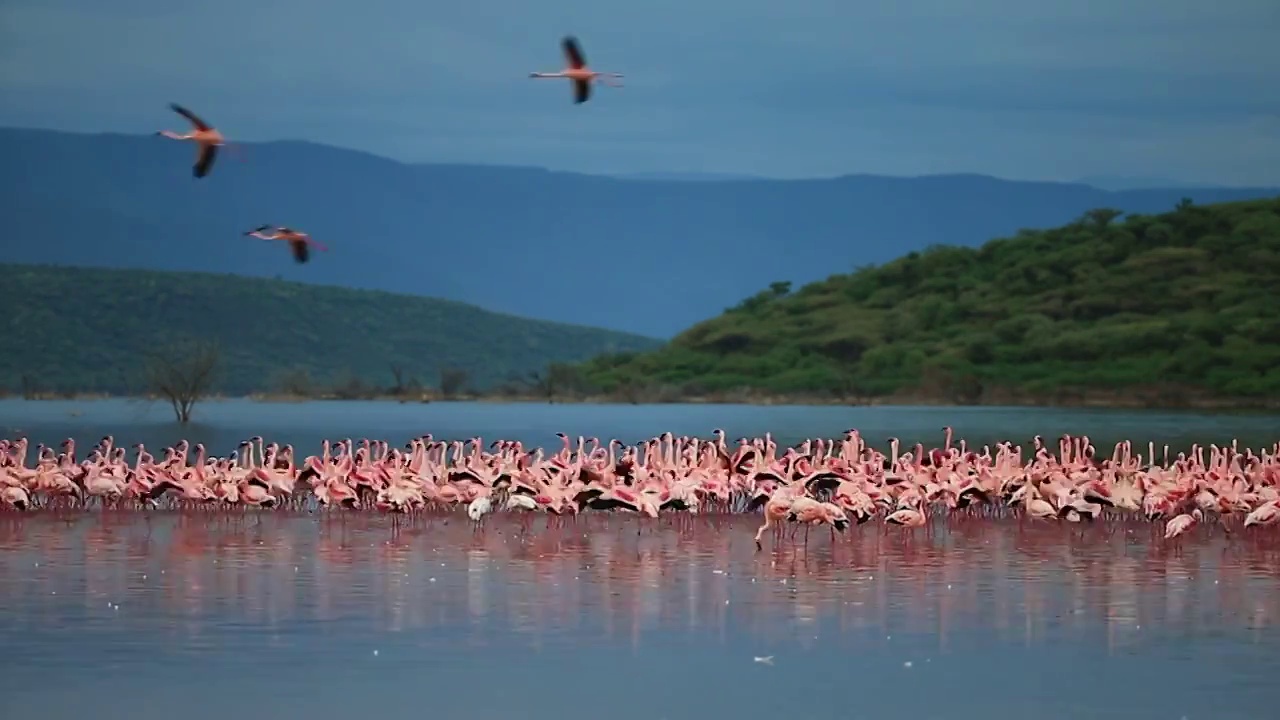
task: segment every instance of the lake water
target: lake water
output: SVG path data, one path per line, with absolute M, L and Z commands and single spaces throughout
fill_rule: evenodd
M 192 423 L 184 428 L 174 423 L 172 412 L 165 403 L 123 400 L 32 402 L 0 399 L 0 434 L 26 434 L 33 442 L 56 443 L 73 436 L 83 448 L 110 433 L 122 444 L 145 443 L 154 450 L 183 438 L 205 443 L 212 453 L 226 454 L 251 435 L 294 445 L 302 454 L 314 454 L 323 439 L 374 437 L 398 444 L 428 432 L 438 439 L 484 438 L 518 440 L 527 446 L 559 446 L 555 432 L 635 442 L 666 432 L 707 437 L 714 428 L 724 428 L 730 440 L 770 432 L 781 443 L 793 443 L 808 437 L 837 437 L 849 428 L 858 428 L 866 440 L 887 450 L 887 438 L 897 437 L 905 444 L 941 445 L 943 426 L 950 425 L 973 446 L 1007 440 L 1028 441 L 1038 433 L 1051 445 L 1064 433 L 1088 435 L 1102 451 L 1127 438 L 1143 449 L 1149 440 L 1184 448 L 1195 442 L 1224 444 L 1235 438 L 1245 445 L 1258 446 L 1280 440 L 1280 415 L 982 407 L 836 407 L 713 405 L 633 405 L 349 402 L 261 403 L 245 400 L 211 401 L 198 406 Z
M 934 535 L 866 524 L 833 543 L 825 531 L 757 553 L 751 540 L 756 518 L 699 519 L 692 527 L 600 516 L 561 528 L 502 519 L 476 534 L 464 521 L 435 519 L 394 529 L 386 518 L 357 515 L 344 519 L 265 513 L 232 520 L 98 513 L 71 520 L 0 515 L 0 717 L 103 719 L 345 718 L 365 713 L 461 718 L 677 719 L 694 718 L 1084 718 L 1222 720 L 1275 718 L 1280 659 L 1280 533 L 1217 535 L 1205 528 L 1176 547 L 1154 538 L 1151 526 L 1023 526 L 979 520 L 938 527 Z M 663 431 L 703 435 L 721 426 L 733 437 L 772 431 L 781 443 L 860 427 L 869 439 L 937 442 L 946 423 L 975 443 L 1082 432 L 1098 441 L 1241 442 L 1254 447 L 1276 441 L 1277 417 L 1017 409 L 315 403 L 270 405 L 235 400 L 202 405 L 191 428 L 176 428 L 158 403 L 0 401 L 0 427 L 49 444 L 70 435 L 87 444 L 110 432 L 122 443 L 166 444 L 183 435 L 224 453 L 253 433 L 312 452 L 324 437 L 377 437 L 400 443 L 418 434 L 555 443 L 555 431 L 636 441 Z

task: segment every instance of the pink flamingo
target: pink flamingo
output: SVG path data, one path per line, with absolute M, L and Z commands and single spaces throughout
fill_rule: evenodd
M 592 71 L 587 67 L 585 58 L 576 39 L 570 35 L 562 39 L 562 47 L 568 67 L 564 71 L 553 73 L 531 72 L 529 78 L 566 78 L 573 81 L 575 105 L 586 102 L 590 96 L 592 82 L 599 82 L 614 87 L 621 87 L 621 83 L 613 81 L 624 76 L 618 73 L 607 73 Z
M 906 527 L 920 527 L 926 525 L 927 519 L 924 513 L 920 510 L 912 508 L 903 508 L 892 513 L 885 518 L 885 522 L 888 524 L 898 525 Z
M 221 133 L 201 119 L 189 110 L 175 103 L 170 103 L 170 109 L 187 119 L 193 126 L 191 133 L 183 134 L 167 130 L 158 131 L 156 135 L 182 141 L 194 141 L 197 145 L 197 158 L 193 168 L 193 173 L 196 178 L 202 178 L 206 176 L 211 168 L 217 156 L 217 149 L 227 144 Z
M 321 251 L 327 251 L 327 247 L 313 240 L 308 234 L 282 226 L 273 228 L 267 223 L 244 233 L 244 235 L 266 240 L 283 241 L 289 244 L 295 259 L 298 263 L 305 263 L 310 259 L 309 246 L 313 245 Z M 263 234 L 269 228 L 274 232 L 270 235 Z
M 0 488 L 0 502 L 18 511 L 24 511 L 30 508 L 31 505 L 29 495 L 23 487 L 12 485 L 6 485 Z
M 1203 521 L 1203 512 L 1198 508 L 1193 510 L 1190 514 L 1183 513 L 1178 515 L 1171 519 L 1166 523 L 1164 537 L 1166 540 L 1174 538 L 1184 533 L 1197 523 Z
M 807 545 L 809 528 L 815 525 L 826 524 L 831 527 L 833 541 L 836 529 L 842 532 L 849 528 L 850 523 L 844 512 L 836 505 L 826 502 L 808 502 L 804 503 L 793 503 L 792 509 L 788 514 L 788 520 L 805 524 L 805 541 Z
M 248 477 L 241 480 L 237 487 L 239 500 L 246 504 L 264 508 L 274 508 L 279 500 L 270 492 L 268 479 L 264 478 L 264 474 L 259 470 L 250 473 Z
M 1266 526 L 1274 524 L 1280 521 L 1280 502 L 1274 500 L 1262 504 L 1248 514 L 1244 521 L 1244 527 L 1257 526 Z

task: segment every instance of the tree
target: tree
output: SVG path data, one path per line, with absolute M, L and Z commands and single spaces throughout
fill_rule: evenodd
M 308 370 L 304 367 L 292 367 L 279 374 L 277 381 L 277 388 L 282 393 L 297 398 L 304 398 L 311 397 L 314 392 L 315 386 Z
M 451 399 L 457 396 L 463 389 L 469 379 L 469 374 L 465 369 L 459 368 L 445 368 L 440 371 L 440 391 L 442 396 L 447 399 Z
M 534 389 L 552 404 L 560 394 L 580 390 L 583 383 L 583 378 L 580 369 L 576 366 L 565 363 L 551 363 L 544 372 L 533 371 L 528 376 Z
M 390 369 L 393 379 L 393 386 L 389 389 L 392 396 L 398 397 L 404 393 L 406 389 L 404 368 L 398 364 L 394 362 L 390 364 Z
M 1188 209 L 1193 206 L 1193 201 L 1187 197 L 1183 197 L 1177 202 L 1175 206 L 1175 210 L 1180 212 Z
M 349 368 L 344 374 L 334 385 L 332 389 L 334 397 L 341 400 L 367 400 L 376 396 L 376 389 Z
M 777 281 L 770 283 L 769 288 L 772 294 L 776 297 L 782 297 L 787 295 L 791 292 L 792 284 L 790 281 Z
M 1123 215 L 1123 211 L 1112 208 L 1104 208 L 1091 209 L 1084 214 L 1085 219 L 1098 228 L 1105 228 L 1114 220 L 1119 216 Z
M 171 402 L 178 423 L 184 424 L 189 422 L 194 405 L 208 394 L 220 365 L 221 353 L 216 343 L 204 341 L 192 341 L 170 345 L 157 351 L 148 360 L 146 366 L 146 380 L 149 391 Z
M 22 373 L 20 381 L 21 394 L 24 400 L 38 399 L 39 391 L 36 382 L 32 376 L 26 373 Z

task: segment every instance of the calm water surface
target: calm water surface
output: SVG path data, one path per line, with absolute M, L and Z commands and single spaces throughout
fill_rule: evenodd
M 510 519 L 476 534 L 465 523 L 437 521 L 393 532 L 384 518 L 336 520 L 268 514 L 235 521 L 93 516 L 69 525 L 47 518 L 0 517 L 1 693 L 9 718 L 159 718 L 343 718 L 369 711 L 460 718 L 878 718 L 908 714 L 924 718 L 1273 718 L 1280 667 L 1277 543 L 1202 536 L 1175 552 L 1152 540 L 1145 529 L 1077 532 L 976 521 L 927 538 L 866 525 L 835 545 L 825 532 L 769 552 L 754 553 L 749 518 L 681 529 L 664 523 L 638 534 L 636 521 L 612 518 L 557 531 L 536 521 L 527 535 Z
M 1021 408 L 744 406 L 740 405 L 632 405 L 340 402 L 262 403 L 245 400 L 209 401 L 197 407 L 195 419 L 186 429 L 174 423 L 172 412 L 165 403 L 123 400 L 87 401 L 44 401 L 0 400 L 0 434 L 31 436 L 33 442 L 57 443 L 70 435 L 83 445 L 111 433 L 121 442 L 163 446 L 184 438 L 205 443 L 213 453 L 229 453 L 244 439 L 256 435 L 316 453 L 323 438 L 370 437 L 399 443 L 428 432 L 440 439 L 481 438 L 519 440 L 527 446 L 557 445 L 556 432 L 636 442 L 664 432 L 709 437 L 712 429 L 723 428 L 731 439 L 772 433 L 779 442 L 792 443 L 808 437 L 837 437 L 848 428 L 858 428 L 869 442 L 884 444 L 888 438 L 940 444 L 943 426 L 950 425 L 972 444 L 1027 440 L 1038 434 L 1052 441 L 1063 434 L 1085 434 L 1106 447 L 1126 438 L 1144 447 L 1149 440 L 1184 448 L 1194 442 L 1227 444 L 1233 437 L 1252 447 L 1280 440 L 1280 415 Z
M 929 537 L 865 525 L 834 544 L 826 533 L 757 554 L 752 543 L 753 519 L 701 520 L 692 528 L 599 517 L 561 530 L 496 521 L 479 534 L 454 519 L 393 529 L 386 518 L 333 519 L 268 513 L 236 520 L 105 514 L 62 520 L 0 516 L 0 718 L 154 718 L 345 718 L 369 712 L 452 718 L 680 719 L 689 718 L 1028 718 L 1273 719 L 1280 694 L 1280 533 L 1224 538 L 1204 530 L 1177 549 L 1152 538 L 1149 527 L 1076 529 L 969 522 Z M 782 443 L 859 427 L 873 443 L 892 436 L 935 443 L 948 423 L 973 443 L 1074 433 L 1108 444 L 1124 438 L 1173 444 L 1240 441 L 1254 447 L 1275 442 L 1280 426 L 1277 416 L 1017 409 L 664 406 L 210 402 L 187 429 L 174 425 L 166 407 L 125 401 L 32 403 L 0 400 L 0 430 L 50 444 L 70 435 L 87 444 L 110 432 L 122 443 L 168 444 L 183 436 L 225 453 L 254 433 L 312 452 L 325 437 L 381 437 L 398 443 L 416 435 L 518 439 L 529 445 L 555 444 L 555 431 L 635 441 L 664 431 L 705 436 L 716 426 L 734 436 L 772 433 Z

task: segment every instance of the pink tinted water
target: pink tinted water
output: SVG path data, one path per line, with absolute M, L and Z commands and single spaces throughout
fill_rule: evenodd
M 1279 534 L 1196 534 L 1176 547 L 1158 540 L 1148 525 L 1026 527 L 983 520 L 937 527 L 933 536 L 868 524 L 833 542 L 826 530 L 757 554 L 750 519 L 698 520 L 691 524 L 596 518 L 560 529 L 500 519 L 478 534 L 462 521 L 415 523 L 397 529 L 385 518 L 326 519 L 268 514 L 230 519 L 105 514 L 73 519 L 0 517 L 0 693 L 13 718 L 107 718 L 345 717 L 370 712 L 465 718 L 762 718 L 796 713 L 805 718 L 883 717 L 899 713 L 938 718 L 1273 718 L 1280 674 Z

